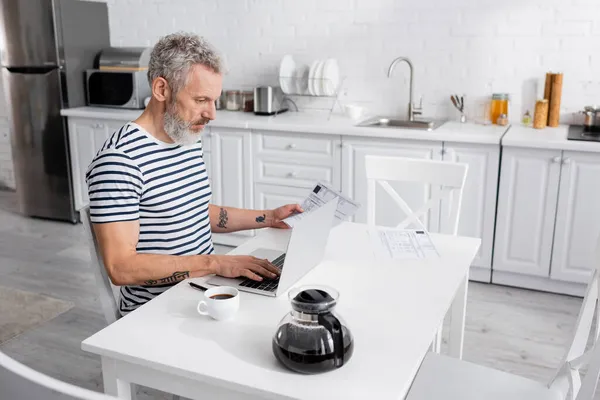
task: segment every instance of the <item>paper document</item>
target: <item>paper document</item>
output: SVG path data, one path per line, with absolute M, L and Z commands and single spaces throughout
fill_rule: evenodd
M 419 259 L 435 257 L 440 257 L 427 232 L 423 230 L 418 230 L 400 229 L 377 227 L 371 227 L 369 233 L 371 241 L 376 258 L 381 259 Z
M 339 193 L 333 189 L 319 182 L 313 189 L 305 200 L 300 204 L 305 213 L 294 214 L 283 221 L 292 228 L 297 221 L 301 220 L 305 215 L 318 208 L 324 205 L 330 201 L 336 198 L 338 199 L 338 204 L 335 215 L 333 227 L 337 225 L 351 216 L 357 211 L 360 205 Z

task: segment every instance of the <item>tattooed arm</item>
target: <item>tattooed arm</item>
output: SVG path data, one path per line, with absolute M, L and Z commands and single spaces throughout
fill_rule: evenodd
M 197 255 L 183 256 L 137 253 L 136 248 L 139 238 L 139 220 L 100 224 L 92 224 L 96 235 L 106 270 L 113 284 L 118 285 L 159 285 L 175 283 L 184 279 L 198 277 L 210 274 L 215 274 L 231 278 L 243 276 L 256 280 L 260 280 L 264 277 L 274 278 L 280 271 L 268 261 L 249 256 L 215 255 Z
M 231 232 L 268 227 L 283 228 L 287 228 L 287 225 L 281 221 L 294 213 L 303 212 L 299 205 L 292 204 L 283 206 L 273 210 L 252 210 L 229 207 L 223 207 L 212 205 L 209 206 L 210 221 L 212 230 L 217 233 Z

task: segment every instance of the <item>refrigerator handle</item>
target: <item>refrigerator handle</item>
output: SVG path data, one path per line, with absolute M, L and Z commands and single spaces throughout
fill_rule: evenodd
M 36 66 L 14 67 L 5 67 L 7 71 L 12 73 L 29 74 L 45 74 L 59 68 L 56 64 L 52 66 Z

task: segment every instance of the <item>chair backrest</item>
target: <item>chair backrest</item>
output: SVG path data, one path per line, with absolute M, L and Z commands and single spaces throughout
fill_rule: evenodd
M 401 229 L 414 225 L 418 228 L 427 230 L 419 218 L 431 209 L 440 205 L 442 200 L 446 198 L 448 202 L 448 221 L 450 228 L 450 234 L 456 235 L 458 231 L 459 217 L 462 201 L 462 194 L 468 170 L 468 165 L 463 163 L 385 156 L 368 155 L 365 159 L 367 183 L 368 187 L 367 192 L 367 221 L 369 225 L 375 225 L 376 207 L 376 185 L 380 185 L 406 215 L 406 218 L 396 226 Z M 415 211 L 411 209 L 403 198 L 394 190 L 389 181 L 413 182 L 427 184 L 434 188 L 439 187 L 422 206 Z
M 588 400 L 594 399 L 597 384 L 600 377 L 600 344 L 598 340 L 600 332 L 600 309 L 598 302 L 600 295 L 600 236 L 595 250 L 594 271 L 586 291 L 575 327 L 572 341 L 557 370 L 554 378 L 550 381 L 549 386 L 560 391 L 565 399 Z M 582 381 L 579 370 L 585 365 L 589 366 Z M 596 317 L 596 324 L 593 337 L 590 337 L 594 316 Z M 587 348 L 591 338 L 591 343 L 589 350 Z
M 119 289 L 112 284 L 104 265 L 98 243 L 92 226 L 89 205 L 80 210 L 81 217 L 88 239 L 91 261 L 91 265 L 96 279 L 99 292 L 99 296 L 104 315 L 108 324 L 111 324 L 121 317 L 118 307 L 119 295 Z
M 0 400 L 27 399 L 62 400 L 113 400 L 117 398 L 110 396 L 72 385 L 53 378 L 36 371 L 22 364 L 0 352 Z

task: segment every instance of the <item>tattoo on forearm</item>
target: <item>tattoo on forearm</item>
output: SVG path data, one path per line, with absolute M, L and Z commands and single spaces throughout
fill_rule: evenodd
M 228 215 L 227 210 L 226 210 L 223 208 L 220 209 L 219 217 L 219 221 L 217 225 L 220 228 L 226 228 L 226 225 L 228 221 Z
M 256 217 L 256 222 L 259 223 L 264 223 L 266 218 L 266 214 L 264 214 L 261 216 Z
M 151 280 L 145 281 L 146 286 L 147 285 L 155 285 L 173 283 L 189 278 L 190 273 L 188 272 L 190 271 L 179 271 L 181 272 L 176 272 L 172 275 L 167 277 L 156 280 Z

